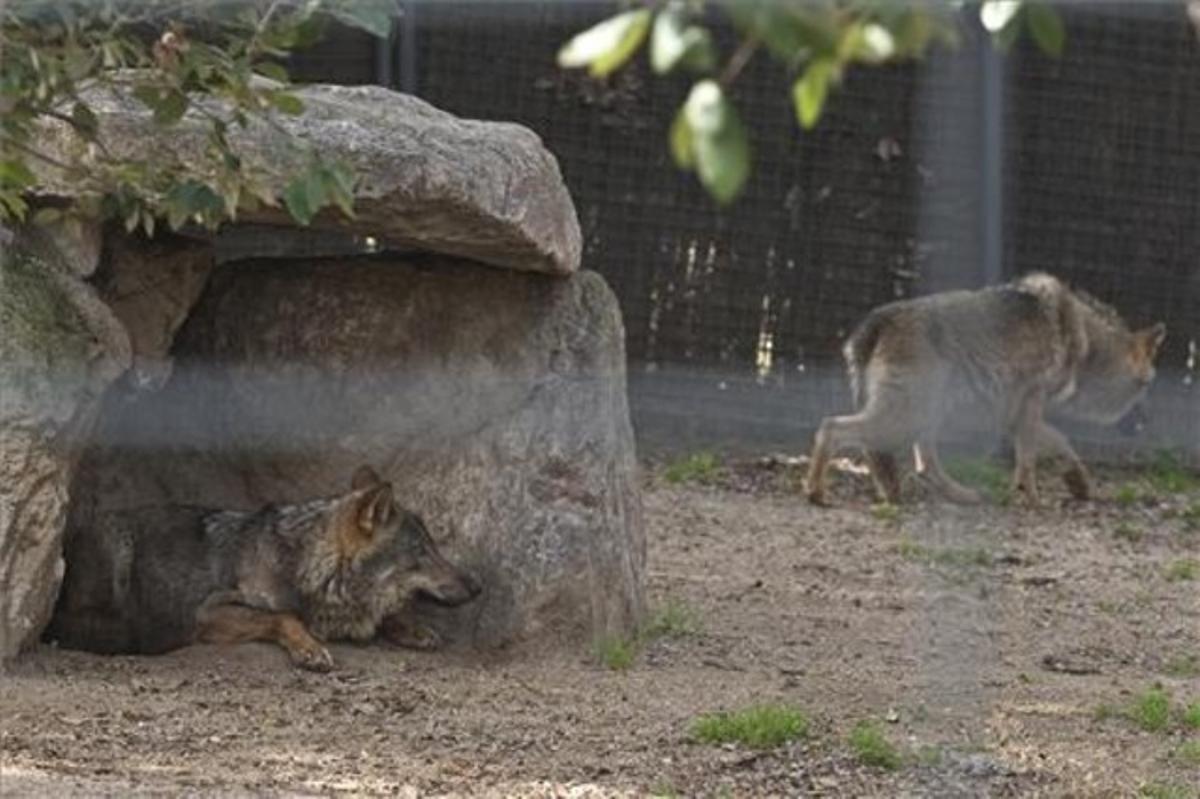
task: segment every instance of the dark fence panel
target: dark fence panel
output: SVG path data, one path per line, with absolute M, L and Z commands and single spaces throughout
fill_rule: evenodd
M 1051 271 L 1114 304 L 1136 324 L 1162 319 L 1171 329 L 1155 400 L 1159 421 L 1147 444 L 1184 443 L 1200 451 L 1200 406 L 1193 386 L 1196 341 L 1200 339 L 1200 276 L 1196 256 L 1200 224 L 1200 46 L 1178 5 L 1100 3 L 1063 7 L 1068 29 L 1067 53 L 1056 60 L 1023 43 L 1001 59 L 1001 150 L 987 151 L 986 42 L 975 24 L 966 24 L 962 48 L 934 53 L 922 63 L 852 71 L 815 132 L 800 132 L 788 104 L 788 75 L 765 58 L 755 62 L 737 81 L 735 101 L 752 132 L 756 174 L 735 206 L 722 211 L 670 162 L 665 132 L 688 87 L 685 80 L 652 78 L 644 61 L 603 83 L 557 69 L 553 56 L 570 35 L 613 12 L 611 2 L 477 2 L 405 3 L 408 51 L 388 63 L 406 65 L 386 79 L 411 86 L 433 104 L 462 116 L 517 121 L 537 131 L 558 158 L 577 205 L 586 243 L 585 266 L 604 275 L 620 299 L 626 321 L 635 419 L 644 443 L 690 448 L 714 444 L 801 449 L 822 414 L 849 406 L 839 356 L 840 342 L 860 317 L 882 301 L 938 289 L 983 283 L 986 173 L 989 163 L 1001 165 L 1003 205 L 1002 270 L 1006 276 L 1037 269 Z M 379 58 L 367 48 L 333 44 L 339 72 L 354 74 Z M 1096 443 L 1125 450 L 1127 443 L 1088 433 Z

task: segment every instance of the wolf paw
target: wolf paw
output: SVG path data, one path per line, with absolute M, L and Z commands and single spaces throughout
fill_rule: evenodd
M 413 623 L 400 623 L 394 622 L 384 628 L 384 638 L 393 645 L 405 648 L 419 650 L 432 650 L 440 648 L 443 644 L 441 636 L 435 631 L 427 627 Z
M 325 646 L 315 643 L 296 648 L 290 651 L 292 662 L 297 666 L 306 670 L 322 673 L 331 671 L 335 665 L 331 654 Z
M 1082 469 L 1074 468 L 1068 471 L 1063 475 L 1063 479 L 1070 493 L 1076 500 L 1085 501 L 1090 499 L 1091 493 L 1090 482 L 1085 472 Z

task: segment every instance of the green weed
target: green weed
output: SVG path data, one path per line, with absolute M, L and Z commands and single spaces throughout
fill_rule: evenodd
M 1187 727 L 1194 730 L 1200 730 L 1200 701 L 1190 703 L 1184 710 L 1181 719 L 1183 724 Z
M 1157 781 L 1142 785 L 1139 789 L 1139 796 L 1145 799 L 1191 799 L 1195 795 L 1183 787 L 1176 784 Z
M 1126 507 L 1131 506 L 1138 502 L 1141 495 L 1139 488 L 1134 483 L 1125 483 L 1118 488 L 1114 494 L 1114 501 L 1119 505 Z
M 1166 665 L 1164 670 L 1167 675 L 1179 678 L 1186 678 L 1200 676 L 1200 657 L 1194 654 L 1174 656 Z
M 967 486 L 977 489 L 993 502 L 997 504 L 1007 504 L 1011 499 L 1009 471 L 992 462 L 978 458 L 959 458 L 948 460 L 945 464 L 946 471 L 951 477 Z
M 1152 486 L 1161 492 L 1169 494 L 1176 494 L 1187 493 L 1200 490 L 1200 475 L 1185 465 L 1177 453 L 1167 450 L 1157 453 L 1149 468 L 1147 479 Z
M 878 520 L 890 523 L 896 523 L 900 521 L 900 509 L 897 505 L 886 502 L 874 504 L 871 508 L 872 515 Z
M 719 472 L 719 459 L 711 452 L 702 452 L 693 454 L 669 464 L 663 472 L 663 476 L 666 481 L 673 484 L 678 484 L 692 482 L 708 483 L 714 481 Z
M 1114 529 L 1113 534 L 1115 538 L 1132 543 L 1136 543 L 1142 539 L 1142 531 L 1138 528 L 1126 522 L 1120 522 Z
M 934 565 L 952 568 L 989 567 L 993 565 L 994 559 L 990 551 L 980 547 L 943 547 L 933 548 L 922 545 L 905 536 L 900 538 L 896 545 L 898 554 L 906 560 L 927 565 Z
M 901 755 L 875 722 L 863 721 L 855 725 L 849 736 L 849 744 L 858 759 L 866 765 L 892 770 L 899 768 L 902 763 Z
M 760 705 L 737 711 L 703 715 L 694 722 L 692 728 L 692 736 L 702 742 L 715 744 L 738 743 L 757 749 L 770 749 L 791 741 L 807 737 L 809 730 L 809 721 L 804 713 L 794 708 L 781 705 Z
M 1166 730 L 1170 723 L 1171 719 L 1169 695 L 1160 687 L 1156 686 L 1147 690 L 1135 699 L 1129 709 L 1129 715 L 1132 721 L 1143 730 L 1150 732 L 1160 732 Z
M 677 600 L 669 600 L 658 609 L 644 625 L 642 629 L 642 638 L 648 641 L 663 638 L 680 638 L 699 633 L 701 626 L 698 615 L 690 606 Z
M 1200 767 L 1200 740 L 1191 740 L 1183 743 L 1176 748 L 1172 754 L 1175 760 L 1185 765 L 1193 767 Z
M 636 657 L 638 646 L 637 641 L 615 636 L 610 636 L 602 639 L 596 643 L 596 656 L 603 665 L 614 671 L 625 671 L 631 667 Z
M 1193 559 L 1180 559 L 1171 562 L 1166 568 L 1164 576 L 1169 582 L 1191 581 L 1196 580 L 1200 572 L 1200 562 Z

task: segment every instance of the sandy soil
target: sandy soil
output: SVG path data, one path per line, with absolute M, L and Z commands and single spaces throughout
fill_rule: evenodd
M 873 509 L 860 479 L 842 475 L 835 509 L 811 509 L 793 492 L 790 470 L 775 462 L 733 465 L 705 483 L 668 485 L 657 471 L 646 478 L 652 608 L 675 607 L 690 621 L 646 643 L 629 670 L 611 671 L 586 647 L 531 646 L 488 656 L 457 650 L 422 654 L 379 647 L 334 647 L 340 669 L 326 676 L 290 669 L 282 653 L 261 644 L 230 649 L 197 647 L 157 658 L 92 656 L 45 647 L 20 660 L 0 685 L 0 793 L 7 795 L 335 795 L 339 794 L 535 796 L 1132 796 L 1151 785 L 1196 797 L 1200 768 L 1179 758 L 1178 746 L 1200 735 L 1176 719 L 1165 732 L 1145 732 L 1119 711 L 1158 682 L 1179 706 L 1200 696 L 1200 582 L 1170 575 L 1172 562 L 1200 556 L 1200 530 L 1192 531 L 1180 511 L 1197 496 L 1070 504 L 1054 495 L 1044 508 L 953 508 L 916 498 L 897 515 Z M 689 730 L 697 714 L 767 702 L 795 704 L 813 720 L 809 738 L 769 752 L 695 743 Z M 908 760 L 891 772 L 859 763 L 846 738 L 852 725 L 874 718 Z M 1100 488 L 1111 497 L 1127 476 L 1107 475 Z

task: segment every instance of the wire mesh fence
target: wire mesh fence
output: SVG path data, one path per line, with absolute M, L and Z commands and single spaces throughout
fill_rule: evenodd
M 822 415 L 850 407 L 840 360 L 840 343 L 860 318 L 879 303 L 933 290 L 973 286 L 1035 270 L 1047 270 L 1113 304 L 1135 325 L 1164 320 L 1169 332 L 1151 405 L 1151 428 L 1138 440 L 1121 440 L 1095 429 L 1076 432 L 1096 450 L 1114 454 L 1169 445 L 1200 454 L 1200 402 L 1194 382 L 1200 326 L 1200 135 L 1200 45 L 1180 3 L 1074 3 L 1062 8 L 1068 31 L 1066 53 L 1055 59 L 1024 43 L 1001 57 L 971 23 L 958 50 L 939 50 L 920 63 L 854 70 L 831 98 L 818 128 L 801 134 L 789 107 L 786 72 L 762 58 L 738 78 L 734 99 L 753 136 L 755 172 L 738 203 L 723 211 L 671 163 L 665 134 L 688 85 L 680 79 L 654 78 L 643 61 L 602 83 L 556 67 L 554 53 L 573 34 L 614 11 L 611 2 L 407 2 L 402 29 L 382 54 L 367 41 L 335 40 L 297 65 L 303 79 L 366 74 L 406 87 L 440 107 L 461 116 L 516 121 L 536 130 L 557 157 L 578 209 L 585 237 L 585 267 L 601 272 L 617 294 L 625 317 L 634 421 L 644 446 L 689 449 L 710 446 L 803 449 Z

